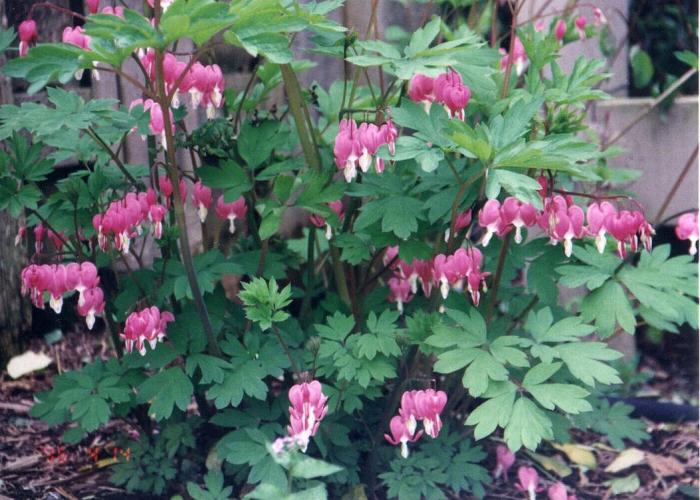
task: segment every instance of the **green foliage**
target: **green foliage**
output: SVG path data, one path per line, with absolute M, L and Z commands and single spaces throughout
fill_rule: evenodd
M 629 440 L 635 444 L 639 444 L 650 437 L 646 430 L 646 425 L 642 420 L 631 418 L 630 415 L 635 408 L 619 401 L 611 405 L 607 400 L 601 399 L 598 407 L 591 412 L 576 415 L 573 420 L 577 427 L 585 429 L 590 429 L 605 436 L 613 447 L 620 449 L 625 449 L 624 439 Z
M 89 51 L 67 44 L 41 44 L 2 67 L 3 74 L 27 80 L 29 94 L 46 88 L 45 99 L 0 107 L 0 209 L 27 223 L 28 234 L 40 221 L 67 239 L 61 255 L 49 239 L 31 263 L 96 263 L 106 302 L 103 318 L 116 345 L 128 314 L 152 305 L 175 314 L 155 349 L 94 362 L 55 378 L 53 390 L 39 393 L 31 414 L 53 426 L 65 425 L 64 441 L 77 444 L 113 417 L 139 426 L 140 440 L 119 443 L 132 456 L 113 465 L 113 482 L 139 494 L 165 496 L 185 487 L 192 498 L 323 499 L 377 494 L 401 498 L 483 497 L 490 478 L 482 464 L 486 453 L 470 441 L 500 435 L 510 448 L 535 450 L 543 440 L 562 441 L 571 426 L 600 433 L 615 447 L 647 438 L 642 422 L 630 418 L 631 407 L 603 399 L 623 381 L 613 362 L 621 355 L 601 341 L 622 329 L 633 334 L 639 321 L 669 333 L 686 323 L 697 328 L 697 267 L 689 256 L 671 257 L 668 245 L 620 260 L 609 247 L 602 255 L 577 239 L 570 258 L 532 227 L 521 244 L 502 233 L 484 248 L 479 213 L 486 200 L 513 197 L 543 209 L 541 175 L 555 191 L 593 193 L 635 178 L 632 171 L 607 166 L 616 148 L 601 149 L 586 122 L 587 102 L 608 97 L 596 87 L 607 77 L 602 61 L 579 57 L 568 72 L 557 63 L 560 45 L 550 33 L 523 26 L 517 30 L 530 59 L 528 69 L 505 82 L 498 51 L 485 45 L 489 8 L 477 19 L 433 18 L 410 34 L 391 28 L 384 40 L 348 31 L 328 17 L 343 1 L 251 0 L 175 0 L 154 24 L 137 10 L 125 9 L 125 16 L 89 15 L 84 28 L 91 39 Z M 67 83 L 81 70 L 113 71 L 144 86 L 140 93 L 161 103 L 173 97 L 158 70 L 155 83 L 126 63 L 147 48 L 177 53 L 181 65 L 195 58 L 204 64 L 220 42 L 241 48 L 256 58 L 248 85 L 211 91 L 204 103 L 224 95 L 219 117 L 191 129 L 186 105 L 174 110 L 174 141 L 164 141 L 152 132 L 152 111 L 113 99 L 83 99 L 78 92 L 50 84 Z M 381 439 L 405 391 L 431 388 L 449 392 L 440 435 L 412 443 L 408 460 Z M 459 248 L 480 248 L 484 281 L 480 305 L 471 303 L 472 281 L 454 282 L 445 301 L 434 281 L 429 295 L 412 290 L 396 312 L 396 276 L 422 289 L 409 265 L 454 253 Z M 372 156 L 385 162 L 383 173 L 371 167 L 350 184 L 339 180 L 334 143 L 341 118 L 380 125 L 390 117 L 398 130 L 395 149 L 382 144 Z M 304 451 L 273 452 L 271 443 L 290 431 L 289 387 L 314 379 L 321 382 L 328 408 Z M 92 218 L 137 192 L 165 207 L 162 236 L 156 239 L 152 213 L 140 204 L 142 224 L 126 230 L 134 255 L 119 255 L 111 232 L 103 251 Z M 451 117 L 440 103 L 417 103 L 408 98 L 408 82 L 417 72 L 433 76 L 456 70 L 472 94 L 463 120 Z M 182 214 L 195 210 L 191 188 L 196 181 L 212 190 L 212 200 L 246 200 L 247 213 L 231 235 L 211 205 L 197 244 L 180 232 Z M 291 77 L 332 57 L 349 66 L 345 77 L 326 86 L 315 83 L 298 88 Z M 124 145 L 132 135 L 148 135 L 148 164 L 122 164 Z M 181 173 L 189 191 L 184 202 L 164 195 L 157 178 Z M 291 215 L 332 229 L 327 240 L 324 231 L 282 223 Z M 586 291 L 567 304 L 559 297 L 559 285 Z M 471 209 L 473 222 L 451 235 L 457 216 Z M 295 57 L 299 38 L 317 62 Z M 0 50 L 14 42 L 13 31 L 0 31 Z M 380 90 L 365 68 L 381 69 L 383 85 Z M 366 491 L 365 479 L 377 477 L 382 491 Z M 683 64 L 698 64 L 692 53 L 676 55 Z M 398 261 L 388 262 L 387 247 L 398 246 Z M 344 206 L 340 216 L 328 205 L 339 200 Z M 197 168 L 183 169 L 183 153 Z M 59 162 L 75 166 L 67 171 L 54 169 Z M 192 54 L 179 54 L 193 43 Z
M 187 491 L 194 500 L 226 500 L 230 498 L 233 488 L 230 486 L 224 487 L 224 474 L 220 471 L 209 471 L 204 477 L 205 490 L 195 483 L 189 482 L 187 485 Z
M 468 440 L 462 440 L 456 433 L 449 433 L 449 429 L 443 429 L 440 437 L 422 446 L 420 450 L 413 452 L 408 459 L 394 458 L 390 463 L 390 470 L 380 475 L 382 481 L 387 488 L 389 497 L 401 500 L 422 499 L 445 499 L 445 488 L 457 495 L 462 494 L 480 498 L 484 496 L 484 485 L 490 483 L 491 479 L 487 470 L 478 464 L 485 458 L 485 454 L 479 446 L 475 446 Z
M 245 306 L 247 318 L 259 324 L 260 328 L 264 331 L 270 329 L 273 323 L 285 321 L 290 315 L 283 310 L 291 301 L 291 287 L 288 286 L 280 290 L 274 279 L 266 283 L 264 279 L 256 278 L 250 282 L 242 284 L 243 290 L 239 293 L 239 297 Z

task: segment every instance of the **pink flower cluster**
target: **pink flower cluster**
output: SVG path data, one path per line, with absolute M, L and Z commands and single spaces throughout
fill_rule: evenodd
M 483 256 L 477 248 L 459 248 L 451 255 L 439 254 L 429 261 L 414 259 L 410 264 L 396 258 L 398 251 L 398 247 L 389 247 L 385 253 L 384 260 L 385 266 L 394 261 L 395 274 L 388 282 L 390 290 L 389 301 L 397 303 L 398 310 L 402 312 L 404 304 L 410 301 L 417 290 L 418 281 L 420 281 L 423 292 L 426 297 L 431 294 L 433 286 L 439 287 L 443 298 L 446 299 L 451 289 L 462 292 L 466 281 L 467 290 L 474 304 L 478 305 L 480 298 L 480 292 L 486 290 L 485 279 L 490 273 L 481 272 Z
M 21 271 L 22 294 L 29 294 L 34 305 L 42 310 L 44 306 L 43 292 L 48 292 L 50 297 L 49 305 L 57 314 L 61 312 L 63 304 L 63 295 L 68 292 L 77 291 L 79 295 L 77 311 L 80 315 L 86 318 L 86 323 L 89 329 L 93 327 L 95 320 L 95 315 L 103 312 L 105 307 L 103 292 L 99 285 L 99 279 L 95 265 L 90 262 L 79 263 L 72 263 L 65 265 L 33 264 L 26 267 Z
M 147 220 L 152 226 L 154 238 L 162 237 L 163 221 L 167 212 L 166 207 L 158 203 L 156 192 L 150 187 L 147 192 L 134 193 L 134 192 L 127 193 L 123 199 L 112 201 L 104 214 L 97 214 L 92 218 L 93 226 L 98 236 L 98 244 L 103 251 L 107 251 L 109 235 L 113 237 L 115 248 L 125 255 L 129 253 L 131 239 L 143 232 L 142 226 Z
M 222 195 L 217 199 L 216 214 L 220 219 L 229 221 L 229 230 L 230 234 L 234 234 L 235 230 L 235 220 L 244 218 L 247 213 L 247 207 L 245 199 L 242 195 L 236 200 L 230 203 L 225 203 L 223 195 Z
M 640 243 L 649 251 L 655 231 L 640 211 L 619 210 L 612 204 L 606 201 L 589 205 L 585 214 L 582 208 L 574 204 L 573 199 L 570 195 L 558 195 L 543 197 L 543 211 L 536 210 L 534 206 L 528 203 L 523 203 L 512 197 L 507 198 L 502 205 L 497 199 L 489 200 L 480 211 L 478 218 L 480 226 L 487 229 L 481 241 L 485 247 L 494 235 L 505 236 L 514 226 L 516 230 L 515 241 L 520 243 L 522 239 L 520 232 L 522 227 L 531 227 L 537 224 L 550 238 L 551 243 L 555 245 L 559 242 L 563 242 L 564 252 L 567 257 L 571 256 L 574 239 L 581 239 L 587 236 L 594 236 L 599 253 L 603 253 L 606 243 L 606 234 L 610 234 L 618 241 L 618 255 L 623 259 L 629 250 L 637 252 Z
M 309 221 L 315 226 L 319 228 L 325 227 L 325 236 L 328 241 L 332 238 L 332 227 L 328 223 L 325 218 L 317 214 L 313 214 L 309 216 Z M 343 205 L 341 200 L 337 200 L 332 202 L 328 203 L 328 205 L 333 211 L 337 216 L 341 223 L 344 221 L 345 213 L 344 215 Z
M 481 209 L 478 216 L 478 222 L 480 226 L 487 229 L 481 241 L 484 246 L 488 245 L 493 235 L 496 234 L 501 237 L 510 232 L 512 228 L 515 228 L 515 242 L 519 244 L 522 240 L 521 227 L 532 227 L 537 223 L 538 211 L 532 204 L 521 202 L 513 197 L 507 197 L 502 204 L 496 199 L 488 200 Z
M 514 68 L 517 76 L 522 75 L 526 68 L 529 62 L 524 46 L 520 38 L 516 36 L 513 45 L 513 52 L 511 56 L 504 48 L 500 48 L 499 51 L 502 56 L 500 63 L 500 67 L 502 71 L 505 71 L 510 61 Z
M 464 109 L 467 105 L 471 97 L 471 92 L 468 86 L 464 85 L 460 74 L 453 70 L 441 74 L 434 79 L 424 74 L 415 74 L 411 80 L 408 92 L 409 97 L 415 102 L 424 104 L 427 113 L 433 102 L 443 105 L 450 117 L 456 117 L 464 121 L 465 114 Z
M 50 229 L 48 231 L 41 222 L 34 227 L 35 247 L 35 252 L 38 254 L 42 253 L 45 235 L 50 239 L 56 250 L 58 259 L 62 260 L 63 256 L 62 251 L 65 239 L 65 233 L 62 231 L 57 233 Z M 15 239 L 15 246 L 18 245 L 22 238 L 26 233 L 26 227 L 21 226 Z
M 388 120 L 380 126 L 364 122 L 359 125 L 352 119 L 342 119 L 339 125 L 339 130 L 335 139 L 334 150 L 335 163 L 338 169 L 343 171 L 346 181 L 351 182 L 357 175 L 357 166 L 363 172 L 367 172 L 374 159 L 375 171 L 380 174 L 384 169 L 384 159 L 373 157 L 381 145 L 386 144 L 392 156 L 395 152 L 395 143 L 398 133 L 392 121 Z
M 689 254 L 693 256 L 697 255 L 697 243 L 699 238 L 698 219 L 698 212 L 693 212 L 691 213 L 686 213 L 680 216 L 675 229 L 675 233 L 680 240 L 686 240 L 690 241 Z
M 199 106 L 205 108 L 208 118 L 214 118 L 217 109 L 223 105 L 223 93 L 225 85 L 223 73 L 220 67 L 216 64 L 206 66 L 196 62 L 188 68 L 188 63 L 180 60 L 174 55 L 166 52 L 163 59 L 163 76 L 168 92 L 173 95 L 173 107 L 179 107 L 180 103 L 179 93 L 190 93 L 190 99 L 192 110 Z M 140 58 L 141 63 L 145 69 L 150 79 L 155 82 L 156 78 L 156 66 L 155 53 L 154 49 L 148 49 Z
M 156 344 L 164 338 L 168 322 L 174 321 L 174 316 L 168 311 L 161 312 L 157 307 L 153 306 L 136 312 L 131 313 L 126 320 L 124 332 L 119 335 L 124 340 L 126 353 L 131 353 L 135 345 L 137 350 L 142 356 L 146 354 L 145 341 L 150 345 L 151 349 L 155 349 Z
M 321 383 L 315 380 L 292 386 L 288 393 L 291 406 L 289 407 L 290 421 L 288 428 L 288 437 L 278 439 L 272 446 L 278 454 L 291 444 L 296 444 L 302 452 L 306 451 L 310 438 L 316 434 L 321 421 L 327 413 L 327 396 L 323 395 Z
M 434 439 L 438 436 L 442 426 L 440 415 L 447 402 L 447 396 L 445 392 L 432 389 L 408 391 L 403 393 L 399 410 L 399 415 L 394 416 L 390 422 L 390 429 L 391 435 L 385 434 L 385 439 L 393 445 L 401 445 L 401 457 L 407 458 L 409 453 L 407 443 L 417 441 L 424 432 Z M 418 421 L 423 423 L 424 430 L 416 432 Z
M 109 6 L 104 6 L 101 12 L 102 14 L 113 15 L 124 18 L 124 8 L 120 6 L 115 7 Z M 88 10 L 89 14 L 95 14 L 99 12 L 99 8 L 100 0 L 86 0 L 86 6 Z

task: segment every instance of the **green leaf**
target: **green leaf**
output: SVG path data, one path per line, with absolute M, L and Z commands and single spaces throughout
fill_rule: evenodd
M 237 199 L 244 193 L 251 189 L 250 181 L 245 171 L 232 160 L 227 160 L 221 164 L 221 168 L 208 166 L 201 167 L 197 170 L 197 174 L 205 185 L 213 188 L 225 190 L 225 202 L 229 203 Z
M 208 384 L 213 382 L 218 383 L 222 382 L 225 374 L 224 370 L 231 367 L 231 364 L 220 358 L 200 353 L 195 353 L 187 357 L 186 366 L 186 372 L 189 377 L 193 376 L 198 367 L 201 374 L 200 384 Z
M 75 73 L 80 69 L 92 65 L 86 57 L 86 52 L 76 45 L 62 44 L 40 44 L 30 50 L 27 56 L 20 58 L 15 58 L 7 62 L 1 70 L 5 75 L 14 78 L 23 78 L 31 83 L 27 90 L 28 94 L 34 94 L 51 82 L 57 81 L 63 84 L 67 83 L 74 78 Z
M 678 51 L 674 52 L 675 57 L 682 62 L 687 64 L 693 68 L 698 69 L 698 55 L 690 50 L 686 50 L 682 51 Z
M 549 410 L 554 410 L 556 406 L 566 413 L 575 414 L 592 410 L 590 403 L 585 399 L 589 394 L 589 392 L 578 386 L 571 384 L 551 383 L 547 384 L 531 385 L 526 388 L 539 404 Z
M 289 471 L 292 477 L 303 479 L 311 479 L 328 476 L 334 474 L 343 470 L 343 468 L 324 461 L 308 457 L 302 455 L 299 461 L 295 462 L 292 466 Z
M 582 318 L 586 321 L 594 320 L 599 334 L 603 338 L 608 337 L 614 333 L 616 323 L 627 332 L 631 334 L 635 332 L 636 321 L 629 301 L 622 287 L 616 282 L 611 280 L 584 297 L 581 303 Z
M 512 412 L 516 394 L 515 385 L 508 383 L 504 392 L 489 399 L 480 405 L 470 413 L 464 425 L 471 425 L 476 426 L 474 430 L 474 438 L 478 440 L 488 436 L 496 430 L 497 426 L 505 428 L 509 422 Z
M 492 169 L 488 171 L 486 189 L 486 196 L 491 199 L 496 198 L 499 194 L 502 188 L 522 202 L 531 203 L 537 208 L 542 208 L 542 200 L 538 192 L 541 188 L 538 182 L 534 179 L 528 176 L 502 169 Z
M 414 56 L 427 49 L 437 36 L 439 34 L 441 23 L 440 17 L 435 16 L 427 24 L 422 27 L 417 29 L 412 35 L 408 45 L 405 50 L 406 55 L 410 57 Z
M 573 343 L 562 344 L 556 348 L 558 354 L 573 376 L 590 386 L 594 386 L 596 381 L 606 385 L 620 383 L 622 382 L 615 369 L 602 361 L 611 361 L 622 357 L 622 354 L 610 348 L 605 344 L 600 342 L 577 342 Z
M 15 40 L 15 33 L 14 28 L 10 27 L 9 29 L 0 28 L 0 52 L 4 52 Z
M 522 397 L 517 400 L 513 406 L 513 410 L 508 423 L 505 429 L 504 438 L 509 449 L 514 452 L 518 450 L 523 446 L 534 451 L 543 439 L 552 439 L 552 423 L 548 416 L 541 410 L 528 398 Z
M 522 383 L 524 387 L 539 385 L 547 380 L 562 367 L 562 363 L 540 363 L 529 370 L 523 379 Z
M 631 418 L 630 414 L 634 411 L 634 407 L 618 401 L 612 405 L 604 398 L 599 401 L 600 406 L 591 412 L 576 415 L 572 417 L 576 426 L 583 429 L 590 429 L 606 436 L 611 445 L 617 449 L 625 449 L 625 439 L 637 444 L 651 437 L 646 431 L 646 423 L 639 419 Z
M 635 45 L 630 48 L 629 56 L 633 79 L 635 87 L 640 89 L 645 87 L 650 83 L 654 73 L 654 67 L 651 58 L 647 52 L 641 49 L 639 45 Z
M 280 145 L 281 141 L 285 137 L 280 132 L 281 121 L 265 120 L 254 126 L 249 122 L 244 123 L 239 134 L 237 144 L 239 153 L 250 169 L 255 169 L 268 159 L 273 150 Z
M 110 408 L 104 399 L 98 396 L 92 395 L 76 402 L 72 409 L 72 414 L 74 419 L 79 421 L 82 428 L 86 431 L 90 432 L 96 430 L 100 425 L 108 422 L 111 414 Z
M 239 297 L 243 303 L 246 311 L 246 317 L 251 320 L 257 322 L 263 331 L 271 328 L 274 322 L 281 322 L 287 319 L 290 315 L 282 309 L 291 303 L 291 284 L 280 290 L 274 278 L 267 282 L 262 278 L 255 278 L 250 282 L 242 283 L 242 289 L 239 293 Z
M 139 386 L 139 402 L 150 402 L 149 412 L 157 421 L 171 417 L 174 405 L 184 412 L 189 404 L 193 393 L 193 386 L 190 380 L 179 367 L 173 367 L 165 370 L 150 377 Z

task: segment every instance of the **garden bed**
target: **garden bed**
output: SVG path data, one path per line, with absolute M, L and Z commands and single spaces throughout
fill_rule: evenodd
M 124 452 L 118 449 L 117 440 L 136 429 L 123 420 L 113 420 L 76 446 L 65 446 L 63 457 L 58 453 L 63 427 L 52 428 L 28 415 L 35 392 L 50 389 L 59 361 L 63 370 L 78 369 L 85 360 L 114 355 L 102 336 L 77 332 L 67 335 L 52 347 L 51 355 L 56 361 L 44 371 L 13 380 L 4 371 L 0 377 L 0 423 L 4 436 L 0 441 L 0 500 L 7 498 L 67 499 L 84 498 L 150 498 L 141 494 L 131 494 L 109 482 L 110 468 L 116 454 L 117 460 L 125 460 Z M 618 495 L 614 498 L 643 498 L 647 499 L 694 498 L 689 494 L 685 496 L 679 488 L 683 486 L 688 493 L 698 490 L 698 422 L 674 423 L 645 421 L 650 438 L 638 445 L 630 443 L 628 449 L 636 448 L 646 453 L 648 458 L 615 474 L 604 471 L 620 453 L 605 443 L 601 436 L 591 432 L 573 431 L 572 436 L 577 444 L 594 451 L 598 464 L 594 470 L 583 470 L 567 459 L 565 454 L 549 446 L 538 450 L 541 456 L 558 458 L 565 467 L 570 467 L 573 472 L 563 480 L 579 499 L 609 498 L 612 492 L 610 481 L 636 474 L 641 484 L 635 493 Z M 649 379 L 635 391 L 642 395 L 651 395 L 660 400 L 697 403 L 697 396 L 694 392 L 698 381 L 690 379 L 687 371 L 672 379 L 656 359 L 643 353 L 637 370 Z M 536 466 L 543 477 L 557 479 L 557 474 L 547 470 L 527 453 L 519 453 L 508 480 L 499 479 L 486 488 L 486 499 L 523 499 L 525 495 L 515 488 L 515 470 L 522 465 Z M 495 466 L 495 441 L 484 445 L 489 456 L 484 465 L 492 470 Z M 36 339 L 31 346 L 36 350 L 47 350 L 43 340 Z M 187 495 L 182 484 L 179 493 Z M 466 498 L 454 494 L 451 498 Z

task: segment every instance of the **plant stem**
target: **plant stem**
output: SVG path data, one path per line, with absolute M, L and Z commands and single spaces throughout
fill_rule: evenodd
M 128 171 L 122 161 L 106 142 L 98 135 L 92 127 L 88 127 L 86 130 L 87 134 L 107 153 L 119 169 L 134 187 L 138 187 L 139 183 Z
M 511 239 L 509 235 L 504 239 L 500 250 L 494 282 L 491 290 L 490 299 L 487 307 L 486 316 L 486 323 L 489 324 L 493 315 L 497 301 L 497 297 L 498 291 L 502 277 L 504 267 L 507 254 Z
M 163 50 L 156 50 L 156 70 L 157 90 L 164 121 L 164 126 L 166 142 L 166 163 L 168 174 L 173 185 L 173 206 L 179 234 L 181 259 L 185 268 L 195 305 L 208 341 L 208 347 L 210 354 L 221 357 L 222 353 L 218 345 L 209 316 L 198 282 L 191 252 L 183 203 L 180 194 L 179 186 L 178 169 L 175 156 L 175 147 L 170 116 L 169 100 L 165 88 L 163 64 Z
M 307 162 L 312 169 L 317 172 L 321 172 L 321 162 L 318 153 L 315 149 L 311 137 L 311 132 L 308 128 L 303 108 L 304 107 L 303 98 L 300 86 L 292 67 L 288 64 L 282 64 L 280 68 L 283 80 L 289 103 L 289 108 L 295 122 L 302 149 Z
M 694 149 L 687 161 L 683 169 L 678 176 L 674 184 L 666 197 L 655 218 L 655 224 L 658 224 L 669 205 L 683 181 L 693 165 L 698 156 L 698 146 L 697 143 Z
M 290 362 L 292 368 L 294 372 L 299 379 L 301 373 L 298 367 L 291 354 L 288 344 L 284 340 L 277 326 L 273 324 L 272 327 L 273 332 L 284 351 Z
M 692 68 L 685 73 L 654 100 L 648 108 L 642 111 L 636 116 L 615 135 L 601 147 L 601 151 L 605 151 L 613 144 L 621 138 L 664 101 L 668 97 L 674 92 L 699 70 Z
M 307 242 L 307 272 L 305 292 L 301 308 L 300 317 L 304 319 L 310 310 L 311 302 L 311 298 L 313 291 L 315 278 L 314 267 L 314 254 L 315 234 L 316 232 L 314 227 L 310 227 Z

